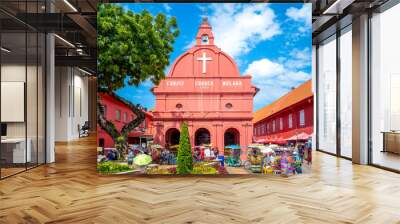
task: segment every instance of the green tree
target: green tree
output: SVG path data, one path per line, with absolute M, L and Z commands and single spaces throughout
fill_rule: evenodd
M 97 46 L 98 60 L 98 92 L 102 92 L 113 95 L 115 91 L 126 86 L 137 86 L 144 81 L 149 80 L 155 84 L 165 77 L 164 70 L 170 63 L 169 59 L 170 55 L 173 51 L 173 44 L 179 33 L 175 16 L 167 19 L 165 15 L 159 14 L 152 16 L 148 11 L 144 10 L 139 13 L 135 13 L 129 10 L 124 10 L 121 6 L 114 4 L 99 4 L 97 16 L 98 32 Z M 124 126 L 121 130 L 117 130 L 113 123 L 104 117 L 104 107 L 98 99 L 97 109 L 98 111 L 98 124 L 104 130 L 113 138 L 120 155 L 125 155 L 127 147 L 127 136 L 133 129 L 142 123 L 145 118 L 141 105 L 128 104 L 136 116 L 136 118 Z
M 186 122 L 184 122 L 181 127 L 181 132 L 180 136 L 178 152 L 177 159 L 177 173 L 180 174 L 190 174 L 193 169 L 193 162 L 191 146 L 189 136 L 188 126 Z

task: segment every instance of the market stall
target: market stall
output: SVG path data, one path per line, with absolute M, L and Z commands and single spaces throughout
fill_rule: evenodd
M 268 145 L 258 144 L 253 144 L 248 146 L 247 153 L 247 160 L 243 163 L 244 167 L 254 173 L 273 174 L 285 175 L 287 176 L 295 174 L 299 174 L 303 172 L 303 161 L 307 161 L 309 165 L 308 159 L 311 159 L 311 150 L 306 150 L 307 153 L 305 155 L 304 152 L 304 148 L 291 147 L 281 146 L 273 144 Z M 304 159 L 304 155 L 308 156 L 307 160 Z

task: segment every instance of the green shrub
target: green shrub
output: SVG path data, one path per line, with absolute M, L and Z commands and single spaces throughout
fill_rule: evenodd
M 107 174 L 123 172 L 132 170 L 127 164 L 123 164 L 112 162 L 106 161 L 108 162 L 102 162 L 97 164 L 97 171 L 103 174 Z
M 188 127 L 186 122 L 185 121 L 182 125 L 181 129 L 179 145 L 177 159 L 177 174 L 190 174 L 193 169 L 193 162 L 191 146 L 190 142 L 189 135 Z

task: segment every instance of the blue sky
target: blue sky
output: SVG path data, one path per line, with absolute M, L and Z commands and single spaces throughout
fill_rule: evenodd
M 194 42 L 202 17 L 207 16 L 214 33 L 216 45 L 235 59 L 239 67 L 241 74 L 250 74 L 253 78 L 253 83 L 261 90 L 254 99 L 254 110 L 259 109 L 275 100 L 303 82 L 311 78 L 311 42 L 312 38 L 311 25 L 311 4 L 291 3 L 246 3 L 242 4 L 200 3 L 196 4 L 182 3 L 126 3 L 121 5 L 127 10 L 139 12 L 145 9 L 149 11 L 154 15 L 160 13 L 176 17 L 180 33 L 176 40 L 170 62 L 173 63 L 176 58 L 187 50 Z M 117 94 L 135 103 L 139 103 L 150 109 L 154 108 L 155 98 L 150 89 L 154 85 L 150 82 L 145 82 L 137 87 L 126 87 L 117 91 Z

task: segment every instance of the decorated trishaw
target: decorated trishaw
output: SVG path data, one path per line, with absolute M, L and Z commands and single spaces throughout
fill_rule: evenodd
M 262 169 L 262 166 L 263 154 L 261 151 L 261 146 L 253 145 L 249 145 L 247 148 L 247 160 L 243 163 L 244 167 L 254 173 L 261 173 Z
M 242 162 L 240 158 L 241 152 L 241 147 L 238 145 L 227 145 L 229 146 L 225 146 L 224 151 L 225 160 L 227 165 L 231 167 L 240 167 Z

